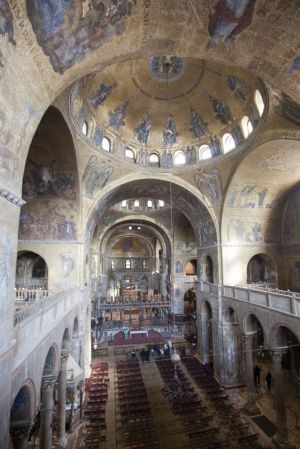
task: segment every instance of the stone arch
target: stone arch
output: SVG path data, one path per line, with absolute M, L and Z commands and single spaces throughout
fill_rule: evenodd
M 198 266 L 198 262 L 197 258 L 190 258 L 185 262 L 184 273 L 186 275 L 197 275 Z
M 17 259 L 16 272 L 16 288 L 43 289 L 48 289 L 48 265 L 44 257 L 36 252 L 21 250 L 23 251 L 18 251 Z
M 226 308 L 225 306 L 223 318 L 225 323 L 232 324 L 238 324 L 238 317 L 236 311 L 231 307 L 233 306 L 227 306 Z
M 184 315 L 188 317 L 190 315 L 192 315 L 196 313 L 197 306 L 197 302 L 196 293 L 194 289 L 193 288 L 189 288 L 184 294 Z
M 79 323 L 78 318 L 76 315 L 73 322 L 72 331 L 72 337 L 76 337 L 78 335 L 79 331 Z
M 47 354 L 45 360 L 43 368 L 42 377 L 55 377 L 57 376 L 58 368 L 58 355 L 56 345 L 53 344 L 49 349 Z
M 266 346 L 267 341 L 266 340 L 266 335 L 265 330 L 262 324 L 260 319 L 258 319 L 256 315 L 252 313 L 247 313 L 243 319 L 243 330 L 245 334 L 252 334 L 253 336 L 252 344 L 253 354 L 253 358 L 258 360 L 259 358 L 264 357 L 264 350 Z
M 148 216 L 141 214 L 138 221 L 143 222 L 143 226 L 149 227 L 154 230 L 158 238 L 162 235 L 163 238 L 159 239 L 162 246 L 163 251 L 166 255 L 168 248 L 168 252 L 171 244 L 171 236 L 169 230 L 164 224 L 160 223 L 158 227 L 156 220 Z M 109 236 L 109 232 L 112 228 L 111 224 L 104 226 L 104 227 L 101 233 L 102 237 L 100 245 L 100 250 L 105 247 L 105 243 Z M 130 215 L 121 218 L 115 221 L 114 225 L 130 222 L 135 223 L 136 221 L 136 215 Z
M 253 284 L 259 283 L 257 284 L 263 283 L 274 286 L 277 286 L 277 269 L 275 264 L 272 259 L 268 254 L 264 253 L 260 253 L 251 257 L 247 265 L 247 283 L 250 284 L 255 283 Z
M 9 429 L 13 448 L 14 447 L 19 447 L 20 439 L 20 435 L 24 435 L 28 440 L 30 429 L 34 420 L 35 408 L 35 392 L 34 385 L 31 379 L 27 379 L 21 387 L 15 397 L 12 404 L 10 412 L 10 418 Z
M 217 221 L 213 210 L 208 206 L 208 202 L 202 194 L 195 188 L 185 181 L 173 178 L 170 182 L 165 181 L 165 177 L 158 175 L 154 175 L 150 177 L 146 175 L 131 174 L 111 183 L 103 188 L 101 192 L 101 197 L 96 200 L 91 207 L 86 222 L 86 240 L 91 240 L 97 223 L 108 207 L 127 198 L 151 197 L 154 199 L 161 199 L 177 208 L 189 221 L 195 234 L 198 247 L 204 249 L 209 246 L 211 256 L 214 260 L 214 265 L 218 268 L 219 248 L 217 244 L 219 234 Z M 220 278 L 218 270 L 216 276 L 216 280 Z
M 290 339 L 294 340 L 295 339 L 299 342 L 300 342 L 300 338 L 299 333 L 294 327 L 285 323 L 276 323 L 273 327 L 271 333 L 271 347 L 282 347 L 289 346 L 288 341 L 289 343 Z
M 278 324 L 274 326 L 272 333 L 272 341 L 274 345 L 273 348 L 282 350 L 282 366 L 287 369 L 294 371 L 298 370 L 300 366 L 300 339 L 298 333 L 294 331 L 293 327 L 283 324 Z
M 22 209 L 19 230 L 19 239 L 39 241 L 48 240 L 63 240 L 72 241 L 76 240 L 80 225 L 80 220 L 75 217 L 78 212 L 80 193 L 79 175 L 76 150 L 71 132 L 61 112 L 55 107 L 51 106 L 47 109 L 38 126 L 30 146 L 26 163 L 24 170 L 22 195 L 26 202 Z
M 213 262 L 211 258 L 207 253 L 203 258 L 203 270 L 202 268 L 203 276 L 203 280 L 207 282 L 214 283 L 214 267 Z
M 32 380 L 27 378 L 14 398 L 12 403 L 10 415 L 10 425 L 14 427 L 14 424 L 17 424 L 17 422 L 24 421 L 30 423 L 34 415 L 36 406 L 36 397 L 35 388 Z
M 119 202 L 129 196 L 138 198 L 142 196 L 164 199 L 168 202 L 172 201 L 173 206 L 181 210 L 191 222 L 193 227 L 197 230 L 203 222 L 203 219 L 197 222 L 200 217 L 197 212 L 205 215 L 205 219 L 209 218 L 212 222 L 215 242 L 219 241 L 219 237 L 218 225 L 216 217 L 207 198 L 198 190 L 186 181 L 176 178 L 172 174 L 169 182 L 165 181 L 165 176 L 153 174 L 150 178 L 147 174 L 134 173 L 112 182 L 101 190 L 101 196 L 91 205 L 86 222 L 85 230 L 88 241 L 95 227 L 95 214 L 101 211 L 102 206 L 106 207 L 114 203 L 117 194 Z M 170 184 L 173 188 L 170 197 Z M 196 208 L 195 214 L 192 213 L 194 208 Z M 196 236 L 199 233 L 195 232 Z
M 213 360 L 213 343 L 212 326 L 213 314 L 211 305 L 208 300 L 204 300 L 201 307 L 201 341 L 200 343 L 202 351 L 202 359 L 204 363 L 211 363 Z
M 70 337 L 70 333 L 69 328 L 65 328 L 63 335 L 61 348 L 63 352 L 64 351 L 68 351 L 70 348 L 70 342 L 71 344 Z

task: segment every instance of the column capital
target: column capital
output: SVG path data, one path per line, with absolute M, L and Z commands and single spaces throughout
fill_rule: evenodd
M 31 425 L 28 423 L 20 423 L 20 426 L 16 423 L 10 427 L 10 434 L 12 439 L 17 440 L 22 440 L 27 438 Z
M 41 388 L 43 391 L 48 390 L 49 390 L 53 389 L 56 381 L 56 378 L 53 376 L 46 376 L 48 377 L 43 377 L 42 380 Z
M 60 355 L 61 361 L 67 361 L 68 357 L 69 357 L 70 351 L 68 350 L 62 350 L 61 353 L 61 357 Z
M 288 348 L 289 347 L 278 347 L 276 348 L 272 348 L 271 351 L 271 356 L 274 361 L 279 360 L 281 361 L 283 355 L 287 352 Z
M 248 333 L 243 333 L 242 336 L 242 341 L 245 348 L 251 348 L 252 350 L 252 345 L 254 337 L 256 334 L 256 332 L 250 332 Z

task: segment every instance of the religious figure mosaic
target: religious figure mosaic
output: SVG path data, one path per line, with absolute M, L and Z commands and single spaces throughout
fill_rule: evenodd
M 229 89 L 233 92 L 235 97 L 243 101 L 244 101 L 248 98 L 249 94 L 249 89 L 245 82 L 238 77 L 234 75 L 228 75 L 226 78 L 226 82 Z
M 62 74 L 76 63 L 81 61 L 93 50 L 99 48 L 114 36 L 123 34 L 127 20 L 131 15 L 136 4 L 136 0 L 111 0 L 103 1 L 59 0 L 40 0 L 34 1 L 30 0 L 26 0 L 27 10 L 27 14 L 38 42 L 44 52 L 49 58 L 54 70 L 59 73 Z
M 192 107 L 191 109 L 191 126 L 190 130 L 192 133 L 195 138 L 202 137 L 206 132 L 208 124 L 204 121 L 200 114 L 196 112 Z
M 249 26 L 252 22 L 256 0 L 220 0 L 210 9 L 208 31 L 211 37 L 209 45 L 210 47 L 214 47 L 220 43 L 227 43 L 232 42 L 234 38 Z
M 167 145 L 171 145 L 175 144 L 177 139 L 176 124 L 174 119 L 172 115 L 170 113 L 169 115 L 163 131 L 163 136 L 164 144 Z
M 102 82 L 98 90 L 93 94 L 91 98 L 91 102 L 92 106 L 96 109 L 105 101 L 112 91 L 116 86 L 116 84 L 110 85 L 103 83 Z
M 228 105 L 223 101 L 210 96 L 212 107 L 216 115 L 215 117 L 225 125 L 230 124 L 228 123 L 232 122 L 232 117 L 230 109 Z
M 151 124 L 150 122 L 148 113 L 146 113 L 143 118 L 143 119 L 137 126 L 134 131 L 135 131 L 135 137 L 137 141 L 141 143 L 146 144 L 148 143 L 148 139 L 150 132 L 151 128 Z
M 118 130 L 125 125 L 125 121 L 124 120 L 126 115 L 126 111 L 129 101 L 126 102 L 116 107 L 113 112 L 109 111 L 109 126 L 117 130 Z

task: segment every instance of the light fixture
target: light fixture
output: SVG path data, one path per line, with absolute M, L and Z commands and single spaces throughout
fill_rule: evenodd
M 190 403 L 193 398 L 194 393 L 186 390 L 184 384 L 180 379 L 178 375 L 178 364 L 180 360 L 180 356 L 174 348 L 171 356 L 171 360 L 174 365 L 174 378 L 167 384 L 161 390 L 164 397 L 168 399 L 172 407 L 172 410 L 175 415 L 177 415 L 179 411 L 179 404 Z

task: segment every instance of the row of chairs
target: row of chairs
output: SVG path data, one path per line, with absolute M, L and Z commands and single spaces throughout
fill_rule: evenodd
M 118 409 L 120 416 L 120 423 L 118 427 L 118 448 L 127 449 L 158 449 L 159 445 L 146 390 L 140 369 L 139 361 L 121 361 L 117 363 L 116 370 L 117 378 L 115 386 Z
M 236 447 L 243 447 L 243 449 L 263 449 L 258 438 L 258 434 L 250 431 L 248 422 L 242 419 L 241 414 L 233 406 L 227 393 L 213 377 L 211 370 L 197 359 L 193 357 L 183 357 L 182 362 L 198 386 L 205 394 L 215 412 L 219 422 L 222 423 L 222 429 L 227 437 L 227 444 L 230 440 L 231 444 Z
M 171 403 L 173 412 L 179 416 L 183 424 L 184 429 L 189 439 L 189 448 L 194 449 L 226 449 L 230 447 L 229 444 L 220 433 L 220 429 L 214 421 L 213 417 L 208 410 L 199 397 L 197 393 L 179 366 L 175 367 L 171 360 L 167 359 L 156 360 L 156 362 L 160 372 L 166 384 L 162 392 L 168 398 Z
M 93 364 L 90 378 L 86 379 L 85 384 L 88 397 L 84 413 L 85 421 L 85 431 L 86 435 L 85 440 L 85 449 L 98 449 L 103 446 L 105 448 L 106 434 L 105 412 L 108 395 L 109 378 L 108 377 L 108 363 L 104 362 Z

